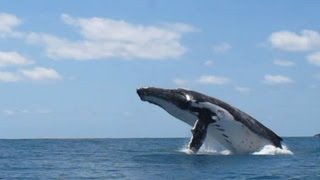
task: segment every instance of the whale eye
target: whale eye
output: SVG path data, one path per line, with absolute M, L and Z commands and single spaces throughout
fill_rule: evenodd
M 179 98 L 183 99 L 187 99 L 186 98 L 185 94 L 181 92 L 177 92 L 177 96 L 179 96 Z
M 179 90 L 179 94 L 183 95 L 184 97 L 187 101 L 190 101 L 194 98 L 192 96 L 187 93 L 180 91 Z
M 185 93 L 181 92 L 182 91 L 177 91 L 176 94 L 179 98 L 188 100 L 188 99 Z
M 177 98 L 175 102 L 176 105 L 182 109 L 188 109 L 191 105 L 191 96 L 188 95 L 180 91 L 177 91 L 176 94 L 176 98 Z

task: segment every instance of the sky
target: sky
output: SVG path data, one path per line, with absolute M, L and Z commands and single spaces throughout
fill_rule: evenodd
M 182 87 L 198 91 L 223 100 L 251 115 L 281 136 L 310 136 L 320 132 L 320 24 L 319 1 L 224 1 L 211 0 L 197 1 L 182 0 L 172 1 L 167 0 L 113 1 L 103 0 L 78 1 L 74 0 L 64 1 L 21 1 L 0 1 L 0 138 L 120 138 L 143 137 L 189 137 L 191 127 L 176 119 L 158 107 L 141 101 L 135 92 L 138 87 L 152 86 L 166 88 L 175 88 Z

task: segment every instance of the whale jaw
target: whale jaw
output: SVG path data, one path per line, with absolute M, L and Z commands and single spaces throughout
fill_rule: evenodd
M 148 88 L 141 88 L 137 89 L 137 93 L 142 101 L 147 101 L 153 104 L 155 104 L 163 108 L 165 108 L 160 105 L 159 101 L 163 101 L 169 104 L 172 104 L 183 110 L 188 109 L 190 105 L 190 97 L 188 96 L 182 91 L 178 89 L 179 90 L 171 89 L 165 89 L 150 87 Z

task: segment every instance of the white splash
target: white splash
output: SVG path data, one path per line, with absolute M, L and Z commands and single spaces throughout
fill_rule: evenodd
M 203 144 L 205 145 L 201 147 L 197 154 L 195 154 L 190 150 L 188 149 L 188 145 L 186 144 L 178 151 L 189 155 L 232 155 L 233 153 L 229 150 L 222 147 L 216 144 L 215 145 L 211 145 Z M 293 155 L 293 153 L 291 150 L 290 151 L 286 145 L 283 145 L 283 149 L 278 148 L 272 145 L 266 145 L 260 150 L 255 152 L 249 155 Z
M 190 150 L 188 148 L 188 144 L 186 144 L 178 151 L 181 152 L 182 152 L 186 154 L 193 155 L 231 155 L 232 153 L 232 152 L 224 148 L 217 144 L 213 145 L 204 144 L 199 150 L 197 154 L 195 154 Z
M 253 153 L 253 155 L 293 155 L 293 152 L 289 150 L 287 146 L 285 145 L 284 144 L 282 149 L 281 149 L 272 145 L 265 145 L 262 149 Z

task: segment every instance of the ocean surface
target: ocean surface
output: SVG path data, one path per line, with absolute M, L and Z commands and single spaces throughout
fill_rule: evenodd
M 267 147 L 259 152 L 248 155 L 232 155 L 225 151 L 218 151 L 211 147 L 211 149 L 202 149 L 198 155 L 191 155 L 186 152 L 186 146 L 189 140 L 184 138 L 126 139 L 50 139 L 0 140 L 0 179 L 320 179 L 320 138 L 306 137 L 307 138 L 285 138 L 286 150 L 280 150 L 273 147 Z

